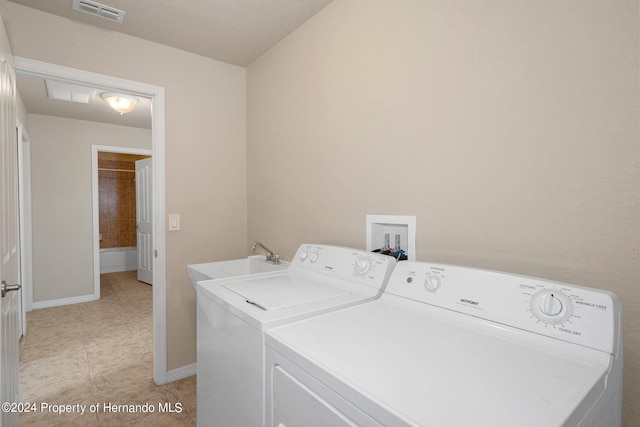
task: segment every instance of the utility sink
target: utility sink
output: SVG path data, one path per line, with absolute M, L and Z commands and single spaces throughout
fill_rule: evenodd
M 215 262 L 188 265 L 187 270 L 193 286 L 195 290 L 197 281 L 223 278 L 281 270 L 288 268 L 290 263 L 286 261 L 280 261 L 280 264 L 275 264 L 266 261 L 266 257 L 262 255 L 254 255 L 246 258 Z

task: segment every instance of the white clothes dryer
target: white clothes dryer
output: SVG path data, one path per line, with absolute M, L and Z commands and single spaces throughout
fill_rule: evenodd
M 612 293 L 534 278 L 470 268 L 405 261 L 397 264 L 381 299 L 267 331 L 267 427 L 370 426 L 535 427 L 546 426 L 615 427 L 621 424 L 622 380 L 622 339 L 620 305 Z
M 198 282 L 197 287 L 197 417 L 198 425 L 233 427 L 259 427 L 265 424 L 265 360 L 264 332 L 273 327 L 373 300 L 380 296 L 396 263 L 392 257 L 371 253 L 356 249 L 324 245 L 302 244 L 287 270 Z

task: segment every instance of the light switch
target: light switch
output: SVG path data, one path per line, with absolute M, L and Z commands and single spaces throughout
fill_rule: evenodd
M 169 214 L 169 231 L 176 231 L 180 230 L 180 214 Z

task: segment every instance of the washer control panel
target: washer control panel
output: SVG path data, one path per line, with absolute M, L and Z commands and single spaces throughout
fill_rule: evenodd
M 332 276 L 368 285 L 377 289 L 383 289 L 387 282 L 396 263 L 395 259 L 388 256 L 372 253 L 362 250 L 350 248 L 326 245 L 308 244 L 303 244 L 299 248 L 292 262 L 293 267 L 307 270 L 323 272 Z
M 386 293 L 392 294 L 503 324 L 609 352 L 614 353 L 620 313 L 620 305 L 615 295 L 610 292 L 525 276 L 471 268 L 438 264 L 403 261 L 396 266 L 387 286 Z

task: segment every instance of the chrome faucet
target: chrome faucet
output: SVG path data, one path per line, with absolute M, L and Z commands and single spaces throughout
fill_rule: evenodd
M 258 242 L 254 242 L 252 250 L 255 252 L 257 246 L 258 247 L 259 246 L 264 249 L 267 253 L 266 257 L 266 261 L 275 264 L 280 264 L 280 255 L 277 253 L 275 253 L 263 245 L 262 243 Z

